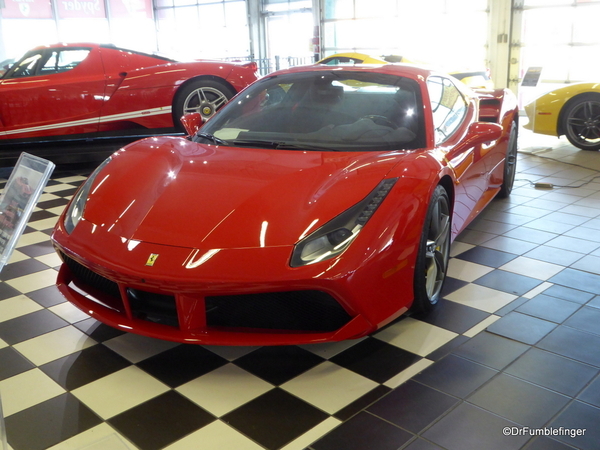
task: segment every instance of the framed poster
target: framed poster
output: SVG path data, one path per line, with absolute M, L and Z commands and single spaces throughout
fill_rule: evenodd
M 5 188 L 0 198 L 0 272 L 7 262 L 24 230 L 34 208 L 55 166 L 54 163 L 27 153 L 22 153 L 6 184 Z

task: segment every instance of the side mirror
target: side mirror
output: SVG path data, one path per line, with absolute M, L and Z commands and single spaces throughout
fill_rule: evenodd
M 184 128 L 188 136 L 195 136 L 204 123 L 203 119 L 200 113 L 196 112 L 191 112 L 193 113 L 188 113 L 181 117 L 180 121 Z
M 501 138 L 503 131 L 502 126 L 496 123 L 486 122 L 474 122 L 469 127 L 467 140 L 470 145 L 488 144 Z

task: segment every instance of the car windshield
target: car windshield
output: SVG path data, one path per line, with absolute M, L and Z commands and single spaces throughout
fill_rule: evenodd
M 236 147 L 254 147 L 296 150 L 347 151 L 379 151 L 423 148 L 424 130 L 419 84 L 414 80 L 389 74 L 332 70 L 328 71 L 311 71 L 278 75 L 264 78 L 251 86 L 204 125 L 194 138 L 195 142 L 214 143 Z

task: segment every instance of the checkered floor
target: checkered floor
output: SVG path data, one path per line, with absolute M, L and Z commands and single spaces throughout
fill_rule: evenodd
M 94 321 L 62 299 L 53 285 L 59 261 L 48 239 L 57 216 L 84 178 L 81 174 L 55 173 L 12 258 L 0 275 L 0 390 L 9 450 L 89 449 L 314 450 L 512 450 L 600 449 L 600 177 L 579 188 L 535 189 L 529 182 L 545 181 L 558 185 L 578 185 L 600 174 L 600 152 L 577 151 L 565 141 L 522 133 L 517 187 L 509 200 L 495 200 L 453 245 L 450 272 L 441 307 L 429 317 L 405 317 L 372 336 L 355 341 L 319 345 L 280 347 L 208 347 L 180 345 L 122 333 Z M 583 428 L 575 438 L 563 433 Z

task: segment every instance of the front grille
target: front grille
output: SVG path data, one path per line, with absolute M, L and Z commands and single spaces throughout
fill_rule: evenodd
M 336 300 L 328 294 L 320 291 L 291 291 L 285 292 L 223 296 L 210 296 L 205 298 L 207 326 L 212 327 L 227 327 L 298 331 L 327 332 L 337 330 L 346 324 L 351 318 Z
M 176 305 L 174 296 L 154 293 L 128 288 L 127 293 L 132 315 L 136 318 L 156 323 L 177 327 L 179 326 Z
M 62 258 L 76 280 L 100 292 L 120 300 L 121 297 L 118 285 L 114 282 L 90 270 L 69 257 L 63 253 Z

